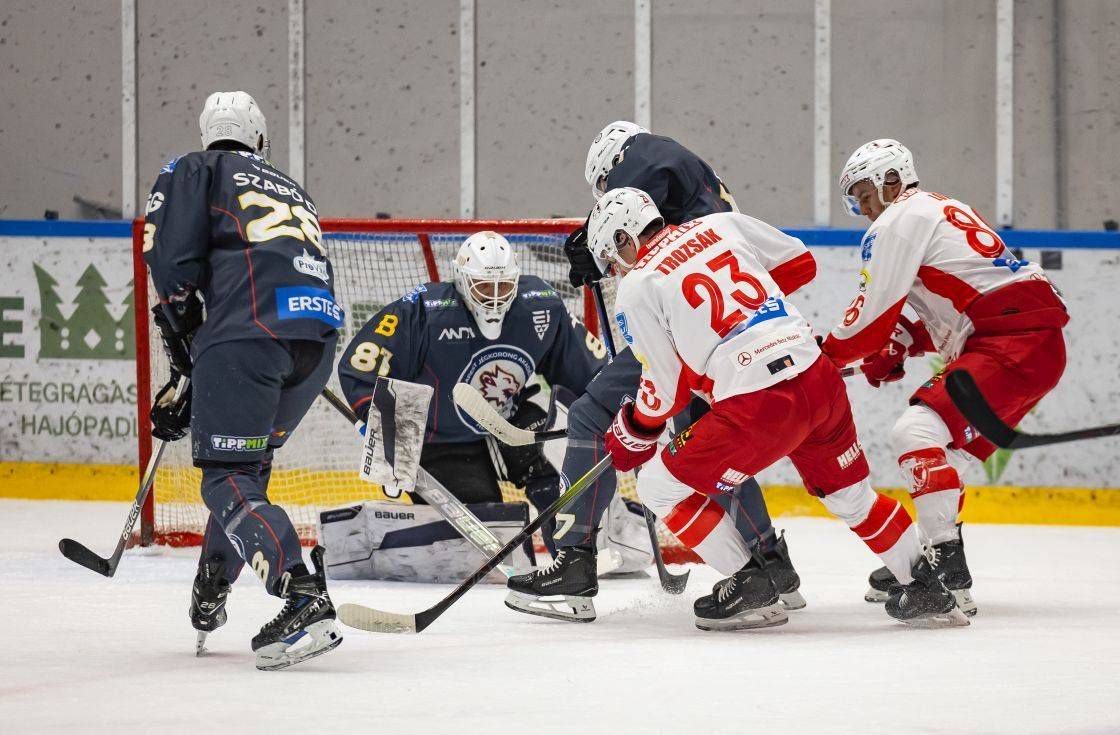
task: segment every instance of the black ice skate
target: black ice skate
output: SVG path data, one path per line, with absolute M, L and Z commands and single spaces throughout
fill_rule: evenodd
M 869 577 L 869 588 L 864 597 L 866 602 L 883 603 L 894 593 L 901 591 L 901 586 L 894 574 L 885 566 L 872 572 Z
M 263 626 L 260 633 L 252 639 L 252 648 L 256 653 L 256 667 L 261 670 L 274 670 L 284 668 L 330 651 L 340 645 L 342 637 L 335 623 L 336 613 L 326 589 L 324 557 L 324 547 L 316 546 L 310 554 L 314 569 L 314 573 L 289 579 L 284 595 L 286 602 L 280 613 L 271 621 Z
M 231 584 L 223 576 L 224 566 L 220 561 L 212 560 L 200 565 L 192 587 L 192 598 L 189 613 L 192 626 L 198 631 L 196 641 L 196 655 L 201 656 L 206 653 L 205 642 L 208 634 L 225 624 L 227 617 L 225 607 Z
M 954 595 L 946 589 L 939 576 L 940 556 L 935 548 L 931 548 L 927 556 L 923 555 L 914 566 L 911 573 L 914 579 L 910 584 L 899 587 L 888 599 L 885 606 L 886 612 L 892 617 L 914 627 L 924 627 L 969 626 L 969 619 L 958 606 Z
M 546 567 L 524 574 L 511 577 L 506 584 L 510 590 L 504 603 L 511 609 L 534 615 L 574 622 L 592 622 L 596 616 L 592 598 L 598 593 L 595 549 L 583 547 L 564 547 L 559 550 L 555 559 Z
M 787 610 L 799 610 L 805 607 L 807 603 L 799 591 L 800 579 L 792 564 L 783 531 L 779 538 L 775 547 L 770 551 L 765 553 L 766 569 L 774 583 L 779 595 L 779 599 Z
M 969 617 L 974 616 L 978 612 L 978 608 L 971 595 L 972 580 L 966 561 L 960 522 L 957 526 L 958 536 L 957 540 L 943 542 L 933 546 L 934 551 L 938 556 L 938 575 L 948 590 L 953 594 L 960 609 Z
M 704 630 L 732 630 L 769 627 L 785 624 L 789 620 L 779 599 L 778 591 L 770 575 L 764 567 L 765 560 L 755 551 L 746 565 L 733 575 L 717 584 L 712 594 L 700 598 L 694 602 L 695 623 L 698 628 Z

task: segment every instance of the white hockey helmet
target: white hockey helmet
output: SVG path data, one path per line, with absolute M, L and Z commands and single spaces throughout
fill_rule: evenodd
M 516 255 L 510 243 L 501 235 L 492 231 L 481 231 L 470 236 L 461 245 L 453 262 L 453 272 L 456 289 L 473 314 L 481 332 L 488 339 L 495 339 L 500 335 L 505 314 L 512 306 L 516 297 L 520 269 Z
M 902 184 L 903 190 L 919 181 L 911 152 L 897 140 L 889 139 L 876 139 L 861 146 L 850 156 L 841 173 L 839 180 L 839 185 L 846 209 L 851 216 L 860 216 L 860 209 L 858 201 L 850 192 L 853 185 L 863 180 L 869 180 L 876 188 L 880 201 L 884 206 L 890 204 L 883 199 L 883 187 L 886 175 L 890 171 L 896 171 Z
M 242 90 L 233 92 L 215 92 L 208 97 L 199 119 L 202 144 L 205 150 L 216 141 L 231 140 L 243 144 L 265 159 L 269 157 L 270 147 L 265 118 L 252 96 Z
M 618 162 L 617 158 L 625 142 L 632 136 L 650 131 L 634 123 L 622 120 L 613 122 L 602 129 L 593 141 L 589 149 L 585 165 L 585 178 L 591 187 L 596 200 L 605 193 L 606 177 Z
M 626 245 L 628 238 L 633 240 L 635 247 L 639 247 L 639 235 L 652 223 L 658 220 L 664 225 L 664 219 L 652 199 L 643 191 L 628 186 L 609 190 L 600 198 L 591 212 L 588 224 L 588 247 L 603 271 L 602 265 L 615 261 L 629 268 L 635 265 L 620 258 L 619 248 Z

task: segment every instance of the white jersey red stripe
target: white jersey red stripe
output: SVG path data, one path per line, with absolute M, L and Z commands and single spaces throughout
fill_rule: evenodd
M 761 389 L 797 375 L 811 365 L 820 353 L 805 319 L 785 297 L 813 279 L 816 270 L 815 261 L 802 242 L 757 219 L 735 212 L 708 215 L 662 232 L 643 248 L 633 269 L 621 280 L 616 297 L 616 320 L 644 369 L 635 407 L 644 424 L 653 426 L 675 414 L 697 392 L 711 401 Z
M 1006 286 L 1031 279 L 1045 280 L 1044 272 L 1037 264 L 1017 259 L 975 210 L 956 199 L 914 188 L 903 192 L 869 227 L 862 240 L 859 292 L 846 311 L 842 322 L 827 338 L 821 349 L 841 366 L 877 352 L 887 342 L 905 304 L 909 303 L 921 320 L 939 354 L 948 362 L 958 357 L 974 328 L 967 311 L 979 297 Z

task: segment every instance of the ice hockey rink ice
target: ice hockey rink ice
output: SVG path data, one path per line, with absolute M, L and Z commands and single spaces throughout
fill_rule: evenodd
M 710 568 L 695 566 L 685 596 L 669 597 L 654 579 L 605 581 L 596 600 L 600 618 L 592 624 L 568 624 L 526 616 L 504 609 L 502 588 L 480 585 L 419 636 L 379 635 L 343 628 L 344 644 L 334 652 L 284 672 L 255 671 L 248 640 L 279 608 L 250 574 L 242 574 L 229 599 L 230 622 L 210 637 L 208 657 L 193 656 L 194 635 L 186 616 L 197 550 L 130 550 L 111 581 L 67 561 L 56 551 L 58 538 L 69 535 L 106 554 L 127 512 L 127 504 L 4 500 L 0 504 L 7 531 L 0 540 L 0 621 L 9 641 L 0 662 L 0 733 L 64 732 L 409 733 L 682 733 L 1117 733 L 1120 725 L 1120 528 L 971 525 L 964 529 L 981 612 L 968 629 L 912 630 L 887 618 L 880 607 L 862 601 L 866 576 L 877 561 L 838 521 L 803 518 L 778 519 L 787 534 L 809 606 L 780 628 L 712 634 L 694 629 L 690 604 L 718 578 Z M 406 612 L 427 607 L 447 592 L 447 586 L 335 581 L 331 597 Z

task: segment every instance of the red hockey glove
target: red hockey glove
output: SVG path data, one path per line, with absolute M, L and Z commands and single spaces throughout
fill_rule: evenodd
M 664 423 L 656 429 L 645 429 L 635 420 L 632 401 L 623 404 L 605 437 L 605 445 L 616 469 L 622 472 L 630 471 L 650 460 L 657 451 L 657 440 L 664 430 Z
M 860 367 L 870 385 L 877 388 L 883 383 L 894 382 L 904 377 L 905 372 L 903 364 L 907 356 L 919 355 L 931 350 L 933 346 L 928 333 L 920 323 L 914 323 L 900 314 L 899 322 L 895 327 L 888 342 L 878 353 L 865 358 Z

